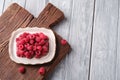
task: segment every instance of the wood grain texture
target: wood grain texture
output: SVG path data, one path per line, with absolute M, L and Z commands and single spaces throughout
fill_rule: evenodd
M 71 45 L 73 50 L 72 50 L 71 54 L 67 56 L 69 58 L 66 61 L 67 64 L 68 62 L 68 66 L 66 63 L 66 68 L 68 71 L 66 72 L 66 76 L 65 80 L 88 80 L 89 72 L 89 63 L 90 57 L 91 41 L 92 30 L 93 14 L 94 4 L 94 0 L 79 0 L 71 2 L 73 3 L 71 18 L 69 37 L 69 41 Z
M 120 60 L 116 57 L 120 57 L 116 55 L 120 54 L 118 53 L 117 52 L 117 47 L 118 43 L 117 42 L 118 38 L 117 40 L 118 34 L 118 25 L 119 21 L 118 23 L 119 12 L 119 8 L 118 4 L 119 4 L 118 0 L 108 0 L 110 1 L 104 0 L 96 0 L 95 12 L 95 16 L 93 34 L 92 52 L 91 61 L 91 67 L 90 80 L 115 80 L 119 80 L 119 76 L 118 79 L 116 79 L 116 72 L 120 72 L 118 71 L 120 69 L 118 68 L 117 68 L 118 70 L 116 70 L 117 69 L 115 68 L 119 66 L 115 64 L 117 59 Z M 118 63 L 119 65 L 119 62 Z
M 118 31 L 117 39 L 117 43 L 116 46 L 117 44 L 117 48 L 116 61 L 117 59 L 116 64 L 116 71 L 115 72 L 116 76 L 116 80 L 120 80 L 120 75 L 119 77 L 120 71 L 120 7 L 118 4 L 118 6 L 119 6 L 118 12 L 119 10 L 118 14 L 119 12 L 118 16 L 119 14 L 118 19 L 118 26 L 117 33 Z M 118 1 L 118 3 L 119 4 L 120 4 L 120 1 Z
M 62 39 L 58 34 L 54 32 L 56 37 L 57 44 L 56 55 L 53 61 L 49 63 L 41 65 L 31 66 L 25 66 L 27 69 L 27 71 L 25 75 L 17 74 L 17 70 L 20 65 L 14 63 L 9 59 L 8 50 L 8 41 L 4 41 L 9 39 L 11 32 L 20 27 L 24 27 L 28 26 L 33 27 L 33 26 L 44 27 L 48 28 L 56 24 L 61 21 L 64 17 L 63 13 L 58 9 L 51 4 L 48 4 L 44 10 L 41 13 L 38 17 L 39 18 L 33 18 L 33 16 L 24 9 L 17 5 L 18 4 L 14 4 L 10 6 L 1 17 L 0 19 L 1 24 L 0 25 L 3 29 L 0 36 L 4 38 L 1 41 L 0 50 L 0 73 L 0 78 L 6 80 L 15 80 L 17 79 L 22 80 L 26 79 L 25 80 L 35 79 L 37 80 L 39 79 L 41 80 L 47 76 L 55 67 L 65 56 L 70 50 L 70 46 L 71 45 L 67 44 L 64 46 L 63 47 L 60 43 L 61 38 Z M 40 66 L 44 66 L 46 68 L 46 72 L 45 76 L 41 76 L 38 74 L 36 74 L 38 69 Z M 7 16 L 8 12 L 10 15 Z M 3 24 L 6 22 L 8 24 Z M 2 75 L 3 73 L 4 75 L 4 76 Z M 1 21 L 4 20 L 3 22 Z M 5 26 L 6 28 L 3 27 Z M 9 67 L 8 65 L 9 63 Z M 12 74 L 11 72 L 12 70 Z M 4 37 L 3 36 L 4 34 Z

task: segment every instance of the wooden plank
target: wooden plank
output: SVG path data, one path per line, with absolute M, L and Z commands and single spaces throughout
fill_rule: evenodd
M 12 5 L 1 15 L 0 20 L 0 31 L 1 29 L 0 34 L 1 39 L 0 42 L 0 79 L 5 80 L 17 80 L 20 74 L 15 74 L 17 73 L 17 69 L 16 66 L 18 66 L 18 65 L 11 61 L 9 57 L 8 50 L 8 40 L 10 36 L 10 35 L 12 32 L 13 31 L 22 26 L 23 27 L 25 27 L 31 20 L 32 18 L 33 20 L 33 16 L 24 9 L 17 5 L 18 4 L 14 4 Z M 4 77 L 3 75 L 4 73 Z M 24 24 L 25 23 L 27 24 Z
M 72 0 L 64 0 L 66 1 L 59 0 L 55 1 L 57 0 L 50 0 L 47 2 L 50 2 L 56 6 L 61 10 L 63 11 L 66 18 L 63 22 L 60 22 L 62 23 L 58 25 L 53 28 L 58 34 L 62 35 L 62 37 L 68 41 L 69 33 L 70 23 L 71 17 L 72 5 L 71 7 L 72 3 Z M 49 75 L 48 79 L 51 80 L 65 80 L 65 74 L 67 71 L 66 66 L 65 68 L 65 63 L 66 65 L 69 63 L 65 62 L 66 57 L 65 59 L 62 60 L 60 64 L 56 67 L 52 74 Z
M 67 44 L 64 46 L 61 45 L 60 42 L 62 38 L 58 35 L 55 33 L 57 44 L 56 42 L 57 46 L 56 55 L 53 61 L 49 63 L 42 65 L 37 65 L 33 67 L 34 66 L 25 66 L 27 69 L 27 71 L 25 75 L 17 74 L 16 75 L 18 67 L 22 65 L 20 65 L 16 64 L 9 59 L 8 52 L 8 41 L 4 41 L 4 44 L 1 44 L 0 47 L 0 59 L 1 63 L 0 65 L 0 69 L 1 75 L 0 73 L 0 78 L 6 80 L 14 80 L 18 79 L 21 80 L 26 79 L 24 80 L 36 79 L 36 80 L 40 79 L 40 80 L 46 77 L 55 67 L 65 56 L 70 50 L 70 48 L 69 44 Z M 51 4 L 48 4 L 46 7 L 39 16 L 38 18 L 34 18 L 33 20 L 33 16 L 30 14 L 24 9 L 15 4 L 13 4 L 13 5 L 9 7 L 5 13 L 3 14 L 1 18 L 5 19 L 7 18 L 3 18 L 7 16 L 8 15 L 5 15 L 10 13 L 10 14 L 9 18 L 5 21 L 3 21 L 9 24 L 4 24 L 7 28 L 3 29 L 2 34 L 6 32 L 5 30 L 9 30 L 10 31 L 6 31 L 9 33 L 8 35 L 4 35 L 3 40 L 5 39 L 7 40 L 10 35 L 12 31 L 21 26 L 24 27 L 26 27 L 29 22 L 31 23 L 27 26 L 29 26 L 33 27 L 34 26 L 42 27 L 43 26 L 48 28 L 62 20 L 64 17 L 63 13 L 58 9 Z M 40 66 L 44 66 L 46 69 L 46 74 L 43 76 L 42 76 L 38 74 L 36 74 L 37 71 Z M 28 15 L 30 15 L 30 19 L 29 17 Z M 4 72 L 4 76 L 2 75 Z M 0 23 L 2 24 L 4 23 Z M 12 70 L 12 74 L 11 72 Z M 17 8 L 14 8 L 15 7 Z M 1 36 L 2 38 L 2 35 Z
M 120 51 L 120 12 L 119 3 L 118 6 L 118 16 L 119 14 L 118 19 L 118 23 L 117 27 L 118 27 L 116 31 L 118 33 L 117 38 L 116 44 L 117 42 L 116 46 L 117 46 L 116 50 L 117 48 L 116 61 L 116 71 L 115 72 L 116 76 L 116 80 L 120 80 L 120 75 L 119 77 L 120 71 L 120 53 L 119 55 Z M 118 2 L 120 3 L 119 0 Z
M 43 9 L 45 5 L 45 0 L 34 0 L 36 1 L 32 0 L 26 0 L 26 4 L 25 9 L 27 10 L 32 14 L 33 14 L 34 17 L 38 17 L 39 14 Z
M 3 12 L 4 4 L 4 2 L 5 0 L 0 0 L 0 17 Z
M 68 57 L 66 61 L 66 68 L 67 70 L 65 80 L 88 80 L 89 72 L 89 63 L 90 57 L 91 41 L 92 27 L 93 17 L 94 1 L 95 0 L 73 0 L 72 5 L 73 5 L 72 10 L 70 27 L 69 36 L 69 41 L 72 47 L 72 51 L 70 55 L 66 56 Z
M 118 17 L 119 9 L 118 11 L 119 7 L 119 5 L 118 7 L 119 1 L 117 0 L 108 0 L 110 1 L 102 0 L 96 0 L 95 13 L 94 27 L 93 34 L 92 53 L 91 60 L 91 67 L 90 80 L 118 80 L 120 79 L 116 79 L 116 68 L 117 64 L 116 66 L 117 50 L 117 46 L 118 30 L 118 19 L 119 15 Z

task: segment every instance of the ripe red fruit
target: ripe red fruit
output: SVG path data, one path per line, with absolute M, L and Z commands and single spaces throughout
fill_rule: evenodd
M 26 58 L 31 59 L 32 57 L 31 53 L 27 52 L 24 53 L 24 54 Z
M 22 50 L 24 47 L 22 44 L 20 45 L 18 45 L 18 49 Z
M 22 67 L 19 67 L 18 71 L 23 74 L 24 74 L 26 70 L 25 67 L 21 66 Z
M 48 47 L 47 46 L 43 46 L 43 51 L 48 52 Z
M 37 46 L 37 48 L 40 52 L 42 50 L 42 46 Z
M 24 51 L 22 50 L 17 50 L 17 56 L 20 57 L 24 57 Z
M 38 71 L 39 74 L 44 75 L 46 70 L 45 69 L 44 67 L 40 67 Z
M 41 38 L 40 37 L 36 37 L 35 41 L 36 40 L 38 42 L 42 41 L 41 40 Z
M 46 44 L 44 43 L 46 42 L 42 39 L 39 44 L 42 45 Z
M 66 45 L 67 43 L 68 42 L 64 39 L 62 39 L 61 42 L 62 45 Z
M 32 34 L 26 32 L 22 34 L 17 38 L 16 37 L 16 42 L 17 52 L 16 53 L 18 57 L 25 57 L 29 59 L 34 58 L 32 57 L 39 58 L 47 54 L 49 49 L 49 39 L 46 35 L 42 33 L 38 33 Z
M 33 49 L 32 45 L 28 46 L 27 45 L 27 50 L 32 50 Z
M 30 44 L 34 44 L 34 40 L 32 40 L 34 39 L 30 40 L 29 44 L 30 42 Z
M 37 49 L 37 47 L 35 46 L 33 46 L 33 51 L 36 51 Z
M 40 58 L 41 56 L 41 52 L 40 51 L 36 51 L 35 56 L 35 58 Z

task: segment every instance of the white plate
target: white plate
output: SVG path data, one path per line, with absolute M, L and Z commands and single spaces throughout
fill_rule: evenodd
M 49 62 L 54 58 L 55 54 L 56 47 L 56 43 L 55 36 L 52 30 L 44 28 L 40 28 L 36 27 L 32 28 L 29 27 L 25 28 L 20 28 L 13 32 L 10 38 L 9 43 L 9 55 L 11 59 L 12 60 L 17 63 L 26 64 L 27 65 L 28 64 L 33 65 L 37 64 L 41 64 Z M 41 32 L 48 36 L 49 40 L 49 51 L 47 55 L 42 57 L 38 59 L 34 58 L 30 59 L 18 57 L 16 53 L 17 48 L 16 45 L 16 38 L 20 36 L 18 35 L 25 33 L 23 32 L 32 33 L 30 34 L 39 33 Z

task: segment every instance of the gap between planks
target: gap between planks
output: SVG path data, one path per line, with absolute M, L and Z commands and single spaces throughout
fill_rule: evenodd
M 88 80 L 90 80 L 90 76 L 91 74 L 90 73 L 91 69 L 91 65 L 92 53 L 93 41 L 93 39 L 94 35 L 93 37 L 94 31 L 94 24 L 95 20 L 94 22 L 95 18 L 95 11 L 96 7 L 95 9 L 96 5 L 96 0 L 94 0 L 93 15 L 92 22 L 92 28 L 91 39 L 90 52 L 89 67 L 88 78 Z

